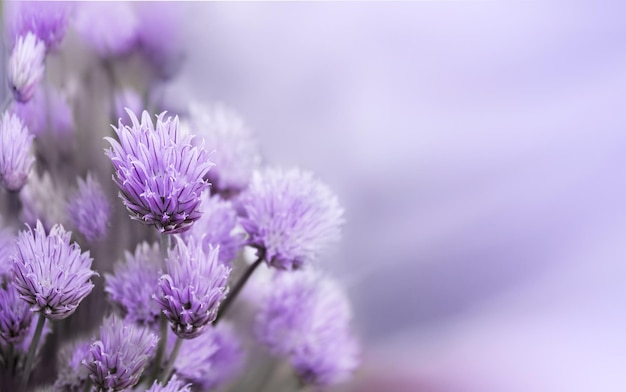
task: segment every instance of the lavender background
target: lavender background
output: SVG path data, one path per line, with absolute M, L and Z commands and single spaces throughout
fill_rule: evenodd
M 324 264 L 350 286 L 359 330 L 366 345 L 367 361 L 355 390 L 376 390 L 379 378 L 394 390 L 447 391 L 622 391 L 626 386 L 626 255 L 625 166 L 626 42 L 623 5 L 547 2 L 476 2 L 350 3 L 210 3 L 186 5 L 188 58 L 182 74 L 168 90 L 172 97 L 189 91 L 199 99 L 218 99 L 239 109 L 256 132 L 268 162 L 310 168 L 337 190 L 348 212 L 343 246 Z

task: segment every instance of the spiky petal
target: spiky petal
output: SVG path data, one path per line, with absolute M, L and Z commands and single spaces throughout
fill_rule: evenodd
M 265 252 L 265 259 L 270 266 L 285 270 L 296 269 L 314 259 L 326 245 L 338 239 L 343 221 L 343 210 L 340 206 L 337 198 L 325 184 L 313 178 L 311 173 L 293 169 L 285 171 L 280 169 L 268 168 L 263 171 L 254 173 L 250 186 L 242 195 L 238 203 L 243 215 L 241 223 L 250 236 L 249 243 Z
M 31 325 L 32 317 L 28 304 L 20 298 L 18 293 L 14 285 L 9 284 L 5 287 L 0 286 L 0 342 L 9 343 L 18 343 L 22 342 L 28 333 Z
M 153 385 L 145 392 L 191 392 L 190 385 L 185 383 L 181 380 L 180 380 L 174 375 L 167 384 L 163 386 L 156 380 Z
M 0 180 L 3 186 L 10 191 L 19 191 L 25 184 L 32 166 L 34 159 L 31 149 L 34 136 L 29 134 L 28 130 L 17 116 L 5 112 L 0 121 Z
M 100 331 L 100 339 L 91 344 L 89 356 L 82 363 L 89 371 L 89 377 L 98 391 L 122 391 L 137 384 L 142 373 L 152 356 L 159 338 L 146 327 L 141 327 L 121 319 L 116 316 L 109 316 L 104 321 Z
M 184 238 L 194 237 L 196 241 L 201 244 L 205 252 L 209 252 L 210 247 L 220 247 L 219 256 L 220 263 L 230 263 L 235 257 L 244 244 L 244 232 L 238 232 L 238 220 L 236 211 L 230 201 L 223 200 L 218 196 L 211 196 L 208 192 L 204 192 L 202 196 L 202 202 L 200 208 L 202 215 L 200 219 L 192 226 L 190 230 L 184 233 Z
M 111 213 L 111 207 L 108 199 L 100 183 L 89 173 L 85 180 L 78 178 L 78 188 L 74 194 L 70 196 L 67 209 L 68 216 L 73 226 L 90 242 L 94 242 L 103 239 L 106 235 Z
M 192 146 L 192 135 L 180 135 L 178 118 L 165 117 L 165 111 L 157 116 L 156 127 L 145 110 L 140 123 L 132 111 L 128 110 L 132 125 L 125 125 L 120 121 L 118 127 L 113 127 L 119 139 L 105 138 L 112 146 L 105 154 L 111 159 L 116 171 L 114 179 L 120 190 L 120 196 L 133 219 L 155 226 L 159 231 L 170 234 L 186 231 L 201 215 L 199 209 L 201 193 L 208 185 L 204 178 L 213 164 L 208 158 L 208 154 L 202 146 Z
M 154 326 L 158 321 L 161 310 L 157 303 L 151 298 L 159 292 L 158 281 L 162 274 L 161 265 L 162 256 L 158 243 L 151 245 L 144 242 L 136 246 L 134 254 L 125 251 L 125 261 L 116 263 L 114 267 L 114 274 L 105 274 L 106 283 L 105 290 L 109 295 L 110 300 L 120 308 L 127 319 L 140 324 Z
M 225 297 L 228 289 L 227 284 L 230 268 L 218 262 L 218 256 L 219 248 L 211 248 L 208 253 L 204 252 L 201 246 L 191 237 L 186 245 L 180 237 L 176 237 L 176 246 L 168 251 L 166 262 L 167 273 L 162 276 L 159 281 L 160 293 L 154 297 L 167 318 L 174 333 L 178 336 L 185 339 L 192 339 L 203 333 L 207 325 L 215 320 L 220 303 Z
M 31 311 L 42 312 L 48 319 L 62 319 L 71 315 L 76 309 L 80 303 L 92 290 L 94 286 L 91 279 L 96 273 L 90 269 L 92 261 L 89 251 L 82 253 L 78 243 L 70 243 L 71 232 L 66 232 L 62 225 L 54 225 L 47 235 L 42 223 L 38 221 L 34 230 L 30 228 L 19 233 L 17 241 L 13 272 L 15 285 L 21 297 L 31 305 Z
M 238 114 L 233 110 L 221 104 L 209 105 L 204 105 L 197 103 L 192 103 L 189 108 L 191 131 L 197 134 L 199 140 L 204 140 L 207 150 L 216 152 L 212 156 L 216 164 L 215 168 L 209 172 L 208 179 L 212 185 L 211 191 L 229 197 L 240 192 L 247 187 L 253 172 L 260 165 L 259 147 L 252 133 Z
M 41 41 L 32 33 L 29 33 L 25 36 L 19 37 L 9 59 L 8 68 L 8 83 L 11 90 L 16 101 L 21 102 L 27 102 L 33 97 L 36 88 L 43 76 L 44 70 L 45 44 Z

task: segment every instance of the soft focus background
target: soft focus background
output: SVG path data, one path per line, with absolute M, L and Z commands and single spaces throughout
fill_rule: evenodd
M 366 357 L 355 390 L 498 392 L 505 391 L 625 391 L 626 384 L 626 220 L 624 176 L 626 169 L 626 30 L 624 6 L 531 2 L 473 2 L 353 3 L 186 3 L 188 58 L 181 75 L 167 91 L 170 98 L 191 91 L 196 98 L 222 101 L 238 109 L 256 132 L 268 162 L 310 168 L 337 191 L 346 208 L 348 220 L 341 249 L 324 264 L 349 286 Z

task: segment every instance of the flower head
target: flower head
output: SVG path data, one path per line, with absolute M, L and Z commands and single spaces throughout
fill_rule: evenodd
M 221 323 L 215 327 L 210 328 L 203 334 L 195 339 L 183 342 L 180 352 L 175 363 L 176 374 L 204 390 L 211 390 L 217 388 L 233 378 L 243 367 L 244 354 L 238 339 L 231 325 L 227 323 Z
M 305 270 L 289 273 L 284 272 L 276 274 L 272 287 L 256 320 L 256 330 L 258 338 L 269 347 L 273 353 L 287 356 L 303 382 L 321 385 L 337 383 L 347 378 L 358 365 L 358 346 L 350 331 L 349 325 L 351 317 L 350 306 L 344 293 L 335 282 L 324 277 L 313 270 Z
M 84 2 L 77 8 L 74 26 L 80 37 L 96 51 L 101 58 L 112 57 L 124 55 L 130 52 L 137 45 L 137 34 L 138 20 L 131 5 L 125 2 Z
M 8 65 L 8 83 L 11 90 L 16 101 L 21 102 L 28 102 L 33 96 L 36 88 L 43 76 L 44 70 L 45 46 L 33 33 L 29 33 L 25 36 L 19 37 L 10 57 Z
M 90 243 L 105 238 L 111 212 L 111 208 L 108 200 L 100 184 L 92 175 L 88 174 L 85 181 L 78 177 L 78 189 L 70 198 L 67 209 L 68 216 L 72 224 Z
M 210 247 L 220 247 L 219 256 L 220 263 L 230 263 L 236 256 L 238 251 L 243 247 L 244 241 L 243 234 L 236 231 L 238 222 L 237 215 L 235 210 L 230 201 L 224 200 L 217 196 L 212 196 L 207 192 L 203 192 L 200 208 L 202 215 L 200 219 L 192 226 L 190 230 L 184 233 L 184 238 L 194 237 L 197 242 L 201 244 L 205 252 L 209 252 Z
M 181 238 L 176 237 L 177 242 L 175 247 L 169 250 L 166 262 L 167 274 L 163 275 L 159 281 L 160 293 L 154 297 L 169 321 L 172 329 L 177 336 L 187 339 L 195 338 L 204 332 L 206 326 L 215 320 L 220 303 L 224 299 L 228 289 L 227 284 L 230 268 L 218 262 L 218 256 L 219 248 L 212 249 L 206 254 L 200 245 L 191 238 L 186 245 Z
M 121 391 L 136 385 L 144 369 L 150 360 L 159 338 L 146 327 L 141 327 L 113 316 L 109 316 L 104 321 L 100 331 L 100 340 L 92 343 L 88 357 L 82 364 L 87 367 L 91 381 L 98 391 Z
M 0 181 L 5 188 L 10 191 L 19 191 L 25 184 L 31 167 L 34 162 L 34 158 L 31 151 L 32 142 L 34 137 L 28 133 L 27 129 L 19 118 L 12 114 L 5 112 L 0 121 Z
M 22 342 L 28 333 L 31 325 L 32 318 L 32 314 L 27 303 L 20 298 L 15 286 L 7 283 L 6 287 L 0 286 L 0 342 L 9 343 L 18 343 Z
M 293 169 L 286 171 L 278 169 L 267 169 L 261 172 L 255 172 L 249 188 L 240 198 L 239 205 L 243 215 L 241 223 L 250 236 L 249 243 L 265 252 L 265 259 L 271 266 L 286 270 L 298 268 L 315 258 L 318 252 L 329 243 L 338 239 L 343 221 L 343 212 L 336 197 L 326 185 L 314 179 L 311 173 Z
M 174 375 L 167 384 L 163 386 L 157 381 L 154 382 L 151 388 L 145 392 L 191 392 L 189 384 L 185 384 Z
M 217 166 L 209 172 L 208 179 L 212 185 L 211 192 L 228 196 L 238 193 L 246 188 L 252 175 L 253 170 L 257 168 L 260 162 L 260 156 L 257 144 L 252 134 L 238 114 L 224 105 L 205 106 L 195 103 L 190 105 L 190 129 L 198 135 L 199 140 L 204 140 L 207 150 L 215 152 L 212 158 Z
M 114 129 L 120 141 L 109 138 L 105 138 L 112 146 L 106 152 L 116 170 L 115 182 L 119 188 L 121 197 L 132 218 L 149 225 L 154 225 L 159 231 L 171 234 L 186 231 L 200 216 L 199 208 L 201 192 L 208 186 L 204 178 L 213 164 L 208 159 L 208 155 L 202 146 L 192 146 L 192 135 L 180 135 L 178 117 L 165 119 L 165 112 L 157 116 L 157 122 L 155 127 L 147 112 L 143 112 L 141 124 L 133 112 L 127 111 L 133 123 L 129 126 L 121 123 Z
M 64 37 L 68 26 L 70 16 L 73 6 L 66 2 L 48 1 L 43 2 L 39 1 L 15 1 L 6 3 L 11 5 L 6 15 L 10 39 L 15 40 L 18 36 L 23 36 L 30 32 L 34 34 L 38 39 L 44 42 L 47 50 L 54 50 L 58 48 Z
M 48 230 L 56 224 L 65 224 L 67 220 L 66 213 L 66 199 L 64 189 L 55 182 L 53 182 L 49 173 L 45 172 L 40 176 L 34 171 L 32 171 L 25 186 L 20 193 L 19 197 L 23 205 L 21 216 L 24 222 L 32 226 L 36 225 L 38 220 L 42 222 L 45 229 Z
M 134 254 L 125 252 L 125 262 L 119 262 L 114 265 L 114 275 L 105 274 L 106 283 L 105 290 L 109 295 L 110 300 L 120 307 L 126 318 L 134 322 L 149 325 L 156 325 L 161 311 L 157 303 L 151 298 L 159 292 L 158 283 L 159 279 L 162 274 L 161 267 L 162 257 L 158 243 L 151 245 L 145 242 L 138 245 Z
M 71 232 L 66 232 L 62 225 L 54 225 L 47 236 L 42 223 L 38 221 L 35 230 L 29 228 L 19 233 L 16 245 L 16 254 L 14 258 L 14 281 L 21 298 L 31 305 L 31 311 L 42 312 L 48 319 L 62 319 L 71 315 L 76 309 L 82 300 L 90 293 L 94 286 L 90 279 L 97 274 L 90 269 L 92 261 L 88 251 L 82 254 L 80 247 L 75 243 L 70 244 Z
M 82 362 L 87 359 L 90 354 L 91 343 L 87 340 L 77 340 L 72 343 L 67 345 L 60 350 L 57 362 L 59 365 L 58 377 L 54 384 L 53 391 L 79 392 L 85 390 L 85 384 L 88 378 L 88 371 L 86 367 L 82 365 Z

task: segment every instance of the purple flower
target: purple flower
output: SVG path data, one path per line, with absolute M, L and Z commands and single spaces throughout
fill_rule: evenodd
M 32 142 L 34 137 L 28 133 L 28 131 L 19 118 L 12 114 L 5 112 L 0 121 L 0 180 L 5 188 L 10 191 L 18 191 L 25 185 L 31 167 L 34 162 L 34 158 L 31 152 Z
M 184 23 L 181 7 L 175 3 L 158 2 L 146 3 L 135 3 L 139 18 L 138 34 L 141 53 L 153 70 L 156 77 L 163 80 L 167 80 L 173 77 L 181 68 L 184 58 L 184 41 L 181 27 Z
M 113 316 L 109 316 L 104 321 L 100 331 L 100 340 L 92 343 L 88 357 L 83 363 L 88 369 L 92 383 L 98 391 L 121 391 L 136 385 L 144 369 L 150 360 L 159 338 L 146 327 L 141 327 Z
M 220 247 L 219 256 L 220 263 L 229 263 L 235 258 L 238 252 L 243 246 L 244 242 L 243 234 L 236 231 L 238 222 L 236 212 L 231 203 L 222 199 L 217 196 L 212 196 L 207 192 L 203 192 L 200 208 L 202 215 L 200 219 L 192 226 L 190 230 L 184 233 L 184 238 L 193 237 L 197 243 L 202 244 L 203 250 L 208 253 L 211 247 Z
M 167 274 L 163 275 L 159 281 L 160 293 L 154 297 L 167 318 L 174 333 L 178 336 L 185 339 L 192 339 L 203 333 L 207 325 L 215 320 L 220 303 L 225 297 L 228 290 L 227 282 L 230 272 L 229 268 L 218 262 L 219 248 L 211 248 L 207 254 L 191 237 L 186 245 L 180 237 L 175 237 L 177 242 L 175 247 L 169 250 L 166 260 Z
M 74 27 L 82 39 L 92 47 L 98 54 L 101 58 L 120 56 L 128 53 L 137 45 L 137 35 L 138 21 L 131 5 L 125 2 L 85 2 L 80 4 L 76 12 Z
M 174 375 L 167 384 L 166 386 L 163 386 L 157 381 L 154 382 L 151 388 L 145 392 L 191 392 L 189 384 L 184 384 L 183 381 L 177 379 L 176 375 Z
M 13 262 L 11 257 L 14 249 L 15 243 L 15 236 L 8 230 L 4 229 L 0 231 L 0 285 L 12 278 L 12 274 Z M 0 225 L 4 226 L 4 222 L 0 221 Z
M 125 251 L 125 262 L 119 262 L 114 265 L 114 275 L 105 274 L 106 283 L 105 290 L 109 295 L 110 300 L 120 307 L 126 318 L 137 323 L 153 326 L 157 324 L 161 310 L 157 303 L 151 298 L 159 292 L 158 281 L 162 274 L 161 267 L 162 257 L 158 243 L 151 245 L 145 242 L 138 245 L 134 254 Z
M 44 71 L 45 45 L 33 33 L 29 33 L 25 36 L 19 37 L 10 57 L 8 65 L 8 83 L 11 90 L 16 101 L 21 102 L 28 102 L 33 96 L 36 88 L 43 76 Z
M 88 371 L 86 367 L 82 365 L 82 362 L 87 359 L 90 354 L 91 343 L 87 340 L 78 340 L 62 348 L 59 353 L 57 362 L 59 365 L 58 375 L 53 387 L 53 391 L 76 392 L 84 391 L 86 382 L 88 378 Z
M 314 179 L 311 173 L 293 169 L 285 171 L 278 169 L 266 169 L 261 172 L 255 172 L 249 188 L 240 198 L 239 205 L 243 215 L 241 223 L 250 236 L 249 244 L 262 250 L 269 265 L 279 269 L 288 270 L 298 268 L 315 258 L 318 252 L 329 243 L 338 239 L 343 221 L 343 212 L 336 197 L 326 185 Z
M 231 325 L 227 323 L 221 323 L 215 327 L 209 328 L 206 332 L 195 339 L 183 342 L 181 349 L 175 364 L 176 373 L 181 377 L 197 386 L 203 390 L 212 390 L 222 385 L 233 378 L 243 367 L 244 353 Z
M 48 172 L 44 172 L 40 178 L 34 170 L 29 177 L 28 181 L 20 193 L 19 197 L 23 205 L 21 216 L 24 222 L 32 226 L 36 225 L 40 219 L 47 231 L 56 224 L 65 224 L 67 220 L 66 213 L 66 205 L 64 189 L 53 182 Z
M 0 342 L 17 344 L 22 342 L 28 333 L 32 322 L 32 313 L 28 304 L 20 298 L 15 286 L 11 284 L 7 284 L 5 288 L 3 284 L 0 287 Z
M 11 41 L 14 42 L 20 36 L 24 36 L 30 31 L 39 39 L 43 41 L 48 50 L 54 50 L 58 48 L 64 37 L 67 29 L 70 15 L 73 6 L 66 2 L 44 1 L 13 1 L 5 3 L 9 5 L 5 16 Z
M 66 96 L 60 91 L 50 86 L 40 86 L 36 90 L 32 99 L 26 103 L 14 102 L 9 110 L 22 120 L 31 134 L 38 136 L 48 133 L 54 136 L 50 141 L 60 145 L 57 147 L 64 147 L 68 142 L 68 136 L 72 135 L 74 128 L 73 119 L 73 115 Z
M 321 385 L 333 384 L 345 380 L 358 365 L 358 346 L 350 331 L 349 325 L 351 317 L 350 307 L 346 296 L 336 283 L 320 275 L 313 270 L 277 273 L 256 321 L 256 330 L 258 338 L 269 347 L 273 353 L 287 356 L 303 382 Z
M 157 116 L 156 128 L 145 110 L 140 124 L 134 113 L 127 111 L 132 121 L 132 126 L 125 126 L 120 122 L 118 128 L 114 128 L 120 143 L 112 138 L 105 138 L 112 146 L 105 153 L 111 160 L 116 170 L 115 182 L 120 190 L 120 196 L 131 215 L 131 218 L 156 227 L 161 232 L 171 234 L 186 231 L 200 216 L 199 207 L 201 193 L 208 185 L 204 178 L 213 164 L 208 159 L 208 155 L 202 146 L 192 146 L 192 135 L 180 135 L 178 117 L 165 119 L 165 111 Z
M 71 315 L 76 309 L 82 300 L 90 293 L 94 286 L 90 279 L 97 274 L 90 269 L 92 261 L 88 252 L 81 253 L 80 247 L 75 243 L 70 244 L 71 232 L 66 232 L 62 225 L 54 225 L 47 236 L 42 223 L 38 221 L 35 230 L 29 228 L 19 233 L 16 245 L 16 254 L 14 258 L 14 281 L 21 298 L 31 305 L 31 311 L 42 312 L 48 319 L 62 319 Z
M 217 166 L 208 173 L 208 180 L 212 183 L 211 192 L 229 196 L 238 193 L 247 187 L 253 172 L 258 166 L 260 162 L 260 157 L 257 144 L 250 131 L 237 113 L 223 105 L 204 106 L 196 103 L 190 105 L 190 129 L 198 135 L 198 140 L 204 140 L 207 151 L 215 151 L 212 158 Z
M 105 237 L 111 213 L 111 208 L 108 200 L 99 182 L 90 174 L 88 174 L 85 181 L 78 177 L 78 189 L 70 198 L 67 209 L 67 213 L 73 226 L 90 242 L 100 240 Z

